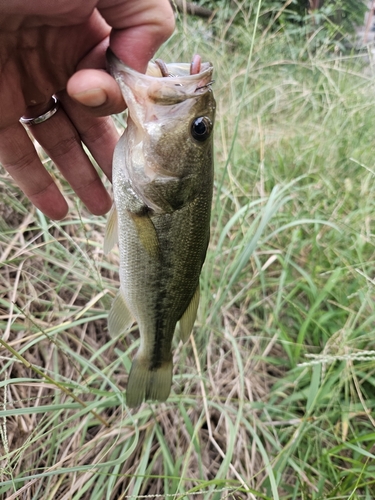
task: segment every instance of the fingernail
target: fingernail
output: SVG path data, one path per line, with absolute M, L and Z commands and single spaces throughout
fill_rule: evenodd
M 92 89 L 72 95 L 72 97 L 78 101 L 82 104 L 86 106 L 93 107 L 97 107 L 103 105 L 107 100 L 107 96 L 104 90 L 100 88 Z

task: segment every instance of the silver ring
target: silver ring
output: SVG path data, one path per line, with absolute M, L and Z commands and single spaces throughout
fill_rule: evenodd
M 31 126 L 32 125 L 36 125 L 44 122 L 51 118 L 58 110 L 60 106 L 60 102 L 57 97 L 53 94 L 52 98 L 54 102 L 51 108 L 47 111 L 41 115 L 38 116 L 34 118 L 30 118 L 22 117 L 20 118 L 20 122 L 25 125 Z

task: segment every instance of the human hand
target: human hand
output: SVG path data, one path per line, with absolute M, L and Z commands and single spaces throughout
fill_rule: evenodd
M 114 53 L 128 65 L 139 71 L 145 71 L 148 62 L 162 43 L 170 36 L 174 27 L 174 16 L 168 0 L 62 0 L 54 2 L 47 0 L 14 0 L 0 3 L 0 162 L 34 205 L 52 219 L 61 219 L 66 215 L 68 208 L 66 201 L 50 175 L 41 163 L 32 141 L 19 121 L 21 116 L 37 117 L 49 110 L 52 104 L 51 96 L 55 94 L 61 102 L 60 108 L 48 121 L 30 126 L 29 130 L 53 161 L 79 197 L 93 214 L 105 214 L 111 206 L 111 200 L 96 171 L 83 149 L 81 140 L 110 180 L 113 151 L 119 135 L 109 115 L 125 110 L 125 104 L 118 86 L 114 79 L 106 72 L 105 51 L 109 44 Z

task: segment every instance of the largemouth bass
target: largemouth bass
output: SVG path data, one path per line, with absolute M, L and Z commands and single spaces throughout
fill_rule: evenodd
M 159 60 L 150 64 L 146 75 L 131 70 L 110 51 L 107 55 L 110 70 L 120 87 L 128 107 L 127 127 L 115 149 L 113 164 L 114 207 L 108 221 L 105 242 L 105 252 L 109 251 L 118 238 L 120 261 L 120 289 L 109 312 L 108 325 L 111 334 L 118 335 L 126 331 L 136 319 L 140 333 L 140 347 L 133 361 L 127 385 L 126 402 L 129 407 L 136 407 L 146 400 L 165 401 L 169 396 L 172 380 L 172 342 L 177 323 L 181 340 L 187 342 L 193 328 L 199 301 L 199 277 L 206 254 L 210 231 L 210 216 L 213 185 L 213 129 L 215 114 L 215 102 L 211 88 L 213 67 L 194 58 L 192 64 L 166 64 Z

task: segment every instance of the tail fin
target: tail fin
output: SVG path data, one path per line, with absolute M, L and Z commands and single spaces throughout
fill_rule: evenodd
M 173 365 L 171 360 L 163 362 L 161 366 L 153 371 L 149 369 L 150 364 L 146 360 L 135 357 L 130 372 L 127 386 L 126 399 L 127 406 L 131 408 L 137 407 L 145 400 L 152 400 L 165 401 L 168 397 L 170 393 L 172 381 L 172 371 Z

